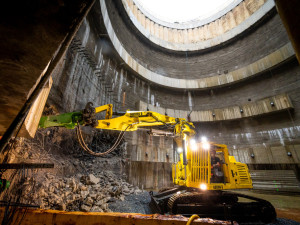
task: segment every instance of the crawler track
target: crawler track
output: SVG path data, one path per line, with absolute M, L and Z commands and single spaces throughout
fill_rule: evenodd
M 215 219 L 230 220 L 240 222 L 261 222 L 268 223 L 274 221 L 276 218 L 276 213 L 274 207 L 268 201 L 250 196 L 232 192 L 224 191 L 198 191 L 179 188 L 177 190 L 173 189 L 162 192 L 156 195 L 150 194 L 152 199 L 151 203 L 153 211 L 163 214 L 169 213 L 172 214 L 180 214 L 186 216 L 190 216 L 197 213 L 200 217 L 207 217 Z

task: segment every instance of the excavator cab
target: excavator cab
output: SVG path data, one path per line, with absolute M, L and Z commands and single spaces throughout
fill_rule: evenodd
M 180 214 L 186 216 L 190 216 L 196 214 L 202 217 L 209 217 L 217 219 L 234 220 L 241 222 L 272 222 L 276 217 L 276 213 L 274 208 L 268 201 L 239 193 L 235 193 L 228 190 L 241 189 L 248 189 L 252 188 L 252 181 L 246 164 L 235 161 L 234 156 L 230 156 L 226 145 L 209 142 L 204 138 L 200 142 L 196 142 L 192 137 L 185 135 L 182 141 L 179 139 L 175 139 L 174 149 L 177 155 L 172 166 L 172 175 L 175 186 L 163 190 L 156 193 L 150 192 L 151 200 L 151 205 L 153 212 L 163 213 Z
M 178 162 L 174 163 L 172 169 L 173 174 L 172 175 L 174 183 L 178 185 L 194 188 L 198 188 L 202 190 L 216 190 L 233 189 L 252 188 L 252 181 L 246 164 L 238 162 L 236 162 L 234 156 L 229 156 L 227 146 L 210 142 L 203 140 L 197 143 L 193 139 L 186 141 L 184 150 L 182 146 L 179 147 L 179 152 L 180 156 Z
M 211 169 L 211 176 L 210 183 L 225 183 L 224 170 L 223 166 L 224 164 L 224 156 L 223 152 L 217 152 L 216 150 L 212 149 L 211 151 L 210 149 Z

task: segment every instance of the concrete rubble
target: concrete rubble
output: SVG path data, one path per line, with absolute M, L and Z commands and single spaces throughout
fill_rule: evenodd
M 18 195 L 18 193 L 22 193 L 22 198 L 20 202 L 38 206 L 43 209 L 50 209 L 70 211 L 97 212 L 133 212 L 148 213 L 149 194 L 126 182 L 126 177 L 124 166 L 125 161 L 124 156 L 124 144 L 120 145 L 118 150 L 105 157 L 96 157 L 86 154 L 74 140 L 74 135 L 62 129 L 50 129 L 38 133 L 36 138 L 32 140 L 26 139 L 16 139 L 12 150 L 8 153 L 7 158 L 8 162 L 25 162 L 29 163 L 36 162 L 49 162 L 54 163 L 54 168 L 48 169 L 31 170 L 29 174 L 23 176 L 20 170 L 12 185 L 10 195 L 5 195 L 6 200 Z M 114 137 L 105 133 L 101 137 L 101 141 L 105 143 L 104 147 L 107 147 L 106 143 Z M 7 180 L 13 180 L 8 176 L 13 176 L 13 174 L 7 174 Z
M 42 208 L 47 209 L 56 209 L 70 211 L 99 212 L 110 212 L 109 204 L 118 200 L 124 201 L 125 197 L 132 194 L 137 195 L 142 193 L 142 190 L 129 184 L 115 175 L 115 174 L 110 171 L 103 171 L 96 174 L 83 175 L 79 174 L 73 177 L 58 178 L 48 173 L 46 174 L 44 182 L 41 183 L 41 186 L 38 192 L 34 194 L 33 198 L 37 200 Z

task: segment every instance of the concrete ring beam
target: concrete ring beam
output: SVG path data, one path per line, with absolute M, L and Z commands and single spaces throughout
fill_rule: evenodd
M 276 6 L 273 0 L 263 1 L 250 0 L 244 1 L 233 1 L 227 8 L 204 20 L 198 20 L 183 24 L 170 23 L 166 23 L 150 16 L 135 0 L 122 0 L 125 9 L 131 21 L 144 36 L 154 43 L 164 48 L 176 51 L 193 51 L 207 49 L 224 43 L 244 32 L 260 20 Z
M 285 45 L 268 55 L 259 59 L 254 62 L 247 65 L 239 69 L 235 70 L 219 75 L 219 74 L 211 76 L 204 76 L 203 78 L 195 79 L 180 79 L 169 77 L 157 72 L 153 72 L 140 63 L 141 62 L 134 59 L 137 57 L 132 57 L 131 55 L 123 46 L 115 32 L 108 13 L 105 0 L 100 0 L 101 5 L 101 9 L 105 25 L 109 36 L 116 50 L 128 66 L 145 79 L 159 85 L 171 88 L 184 89 L 205 89 L 223 86 L 226 85 L 231 84 L 250 77 L 262 72 L 275 66 L 294 56 L 294 51 L 290 43 L 285 44 Z M 164 66 L 159 67 L 164 69 Z
M 258 116 L 266 115 L 271 113 L 280 112 L 284 110 L 289 110 L 294 108 L 292 102 L 287 94 L 278 94 L 280 95 L 273 96 L 266 98 L 258 100 L 258 101 L 240 105 L 236 105 L 228 107 L 211 109 L 207 110 L 198 110 L 192 111 L 173 109 L 169 108 L 165 108 L 158 106 L 154 106 L 145 102 L 141 101 L 139 103 L 139 110 L 144 111 L 148 110 L 153 111 L 163 114 L 167 113 L 168 116 L 179 118 L 186 118 L 190 113 L 190 118 L 192 122 L 209 122 L 229 120 L 239 119 Z
M 199 27 L 209 23 L 216 20 L 226 14 L 241 3 L 244 0 L 237 0 L 229 1 L 229 3 L 224 3 L 227 4 L 224 8 L 222 6 L 221 10 L 218 6 L 210 15 L 210 16 L 203 18 L 200 17 L 186 22 L 174 23 L 168 22 L 161 20 L 154 16 L 149 12 L 136 0 L 122 0 L 124 6 L 129 4 L 132 8 L 131 4 L 134 4 L 139 11 L 146 17 L 148 18 L 155 23 L 156 23 L 165 27 L 177 29 L 191 29 Z M 134 9 L 135 11 L 135 6 Z

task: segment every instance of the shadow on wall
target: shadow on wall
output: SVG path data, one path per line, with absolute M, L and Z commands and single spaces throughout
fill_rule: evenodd
M 167 187 L 173 186 L 172 177 L 172 172 L 171 163 L 161 162 L 154 162 L 134 161 L 127 161 L 125 166 L 126 172 L 128 176 L 128 182 L 139 187 L 140 188 L 146 190 L 152 190 L 157 191 L 162 188 Z

